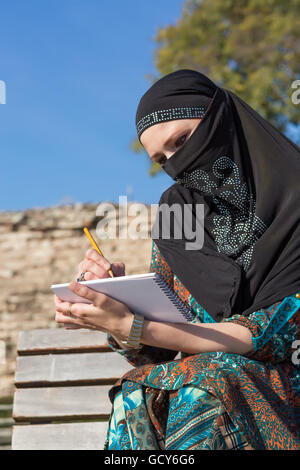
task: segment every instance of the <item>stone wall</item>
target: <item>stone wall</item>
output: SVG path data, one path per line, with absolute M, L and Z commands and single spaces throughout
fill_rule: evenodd
M 54 317 L 53 296 L 49 288 L 50 284 L 66 282 L 73 280 L 77 271 L 77 265 L 83 258 L 84 254 L 90 245 L 82 230 L 83 225 L 89 227 L 94 235 L 97 224 L 101 218 L 96 216 L 97 204 L 76 204 L 43 209 L 35 209 L 18 212 L 0 212 L 0 340 L 4 341 L 6 346 L 6 364 L 0 364 L 0 397 L 12 393 L 15 368 L 16 351 L 18 331 L 28 329 L 56 327 Z M 101 240 L 100 245 L 106 258 L 112 261 L 123 261 L 126 266 L 126 274 L 148 272 L 151 254 L 151 240 L 150 235 L 151 223 L 150 212 L 148 207 L 148 215 L 144 221 L 144 239 L 125 239 Z M 116 215 L 120 209 L 115 205 Z M 129 223 L 133 218 L 128 218 Z

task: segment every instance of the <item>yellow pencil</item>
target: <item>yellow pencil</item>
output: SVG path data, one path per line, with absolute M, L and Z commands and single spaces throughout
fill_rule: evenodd
M 84 226 L 83 230 L 93 247 L 101 256 L 104 256 L 94 239 L 87 228 L 85 227 Z M 109 269 L 108 272 L 112 278 L 114 275 L 111 269 Z

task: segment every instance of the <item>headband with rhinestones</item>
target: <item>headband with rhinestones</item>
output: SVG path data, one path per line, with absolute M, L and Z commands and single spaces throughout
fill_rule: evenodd
M 181 119 L 187 119 L 200 118 L 204 116 L 206 108 L 202 106 L 198 107 L 183 107 L 158 110 L 151 113 L 145 116 L 137 122 L 136 126 L 137 130 L 138 137 L 140 137 L 143 131 L 147 128 L 157 123 L 161 122 L 174 120 Z

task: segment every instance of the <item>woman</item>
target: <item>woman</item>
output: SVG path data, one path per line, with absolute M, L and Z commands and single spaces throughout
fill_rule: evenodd
M 176 182 L 162 195 L 159 207 L 176 205 L 192 207 L 192 215 L 186 223 L 194 227 L 197 220 L 196 206 L 201 203 L 204 208 L 204 238 L 202 246 L 190 246 L 184 229 L 179 237 L 174 235 L 179 221 L 173 218 L 169 239 L 161 235 L 165 217 L 158 219 L 158 236 L 154 236 L 151 269 L 161 275 L 191 311 L 194 320 L 188 324 L 159 323 L 144 320 L 139 349 L 130 349 L 121 342 L 128 338 L 134 315 L 125 305 L 73 282 L 70 288 L 91 301 L 91 305 L 65 303 L 56 298 L 56 320 L 68 327 L 96 328 L 106 332 L 110 346 L 137 367 L 118 380 L 109 393 L 113 406 L 104 449 L 193 449 L 299 449 L 300 400 L 299 391 L 300 377 L 298 352 L 300 303 L 300 229 L 299 218 L 300 196 L 300 153 L 298 148 L 234 94 L 217 86 L 202 74 L 189 70 L 181 70 L 168 75 L 156 82 L 141 99 L 137 110 L 136 125 L 139 139 L 152 160 L 158 162 Z M 111 264 L 92 249 L 78 268 L 86 280 L 105 277 Z M 124 275 L 122 263 L 112 265 L 115 275 Z M 181 358 L 174 359 L 180 351 Z

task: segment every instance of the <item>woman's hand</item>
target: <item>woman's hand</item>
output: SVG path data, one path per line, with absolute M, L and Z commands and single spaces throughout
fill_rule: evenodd
M 84 260 L 78 265 L 78 271 L 75 278 L 75 282 L 78 279 L 83 271 L 85 273 L 84 280 L 90 280 L 109 277 L 108 270 L 111 269 L 116 277 L 125 275 L 125 265 L 120 262 L 110 263 L 94 249 L 89 249 L 86 253 Z M 61 315 L 70 312 L 69 308 L 72 304 L 64 302 L 55 296 L 54 300 L 56 309 L 56 321 L 59 323 L 63 323 L 66 329 L 78 329 L 82 328 L 101 329 L 97 324 L 87 322 L 87 319 L 83 324 L 82 317 L 80 322 L 73 314 L 73 310 L 75 312 L 76 307 L 72 307 L 72 312 L 67 318 L 66 322 L 62 321 L 63 317 Z M 87 304 L 80 304 L 83 308 L 87 308 Z M 124 322 L 121 322 L 122 325 Z
M 84 260 L 78 265 L 78 271 L 76 276 L 75 281 L 79 278 L 82 272 L 86 273 L 83 280 L 90 280 L 104 278 L 110 277 L 108 271 L 111 268 L 115 277 L 124 276 L 125 274 L 125 265 L 120 262 L 116 262 L 111 264 L 102 256 L 94 249 L 89 249 L 86 253 Z
M 77 282 L 72 282 L 68 287 L 76 294 L 92 302 L 91 304 L 81 303 L 74 303 L 64 302 L 55 295 L 56 322 L 64 324 L 68 328 L 85 328 L 98 330 L 115 335 L 121 339 L 126 339 L 129 333 L 133 315 L 126 305 L 104 294 L 95 291 Z

